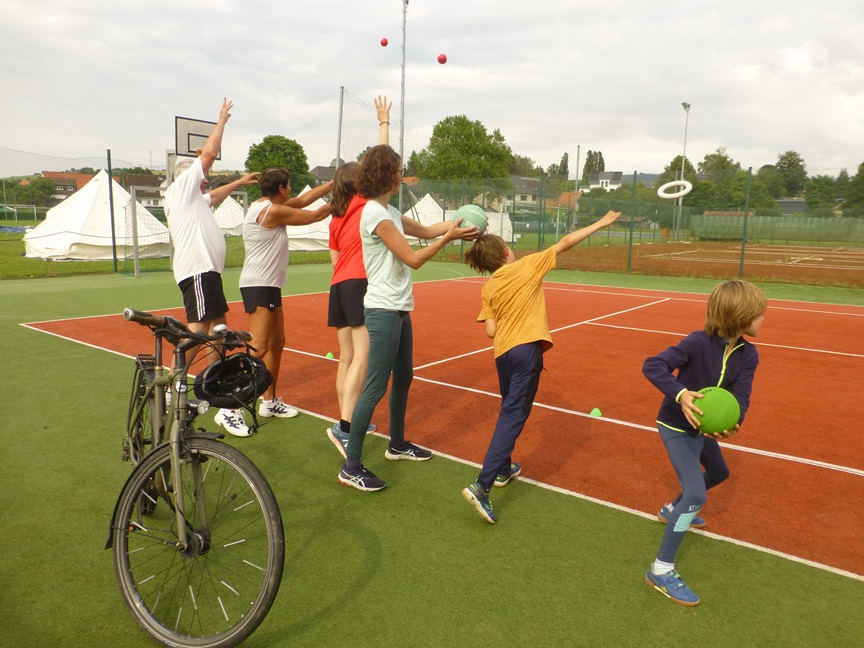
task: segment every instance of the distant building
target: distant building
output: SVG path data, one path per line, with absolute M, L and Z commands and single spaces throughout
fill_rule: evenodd
M 586 193 L 590 192 L 591 190 L 602 189 L 606 191 L 612 191 L 619 188 L 622 184 L 623 172 L 616 171 L 614 172 L 598 172 L 590 174 L 587 185 L 580 184 L 580 190 Z

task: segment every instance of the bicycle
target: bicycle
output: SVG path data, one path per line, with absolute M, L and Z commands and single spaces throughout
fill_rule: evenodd
M 273 380 L 263 363 L 248 352 L 252 334 L 220 327 L 212 334 L 191 331 L 179 320 L 126 308 L 123 318 L 150 328 L 155 338 L 155 354 L 137 355 L 122 456 L 134 466 L 117 500 L 105 549 L 111 548 L 116 577 L 122 596 L 139 626 L 163 645 L 202 648 L 225 648 L 236 645 L 250 636 L 268 614 L 280 587 L 284 560 L 284 532 L 278 502 L 264 476 L 249 458 L 232 446 L 220 441 L 225 435 L 194 427 L 196 417 L 213 407 L 249 406 Z M 193 386 L 195 399 L 189 397 L 188 370 L 199 352 L 218 353 L 219 358 L 196 376 Z M 173 344 L 174 369 L 162 368 L 162 340 Z M 171 399 L 165 399 L 170 385 Z M 228 356 L 227 351 L 243 349 Z

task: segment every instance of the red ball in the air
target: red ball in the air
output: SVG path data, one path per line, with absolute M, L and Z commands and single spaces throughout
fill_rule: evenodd
M 387 46 L 389 42 L 387 38 L 382 38 L 380 42 L 380 43 L 382 47 L 386 47 Z
M 447 56 L 444 54 L 440 54 L 437 59 L 439 64 L 445 64 L 447 61 Z

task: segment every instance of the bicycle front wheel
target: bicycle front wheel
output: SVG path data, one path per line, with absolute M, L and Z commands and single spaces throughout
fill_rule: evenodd
M 259 626 L 272 606 L 280 586 L 284 557 L 284 533 L 277 501 L 261 472 L 244 454 L 229 445 L 202 437 L 185 440 L 181 461 L 181 484 L 172 480 L 170 446 L 163 446 L 150 453 L 135 469 L 119 499 L 114 526 L 113 560 L 120 591 L 134 618 L 145 631 L 165 645 L 204 648 L 223 648 L 239 644 Z M 185 548 L 178 545 L 177 512 L 180 503 L 189 542 Z M 154 495 L 152 483 L 167 485 Z M 168 504 L 156 508 L 157 499 Z

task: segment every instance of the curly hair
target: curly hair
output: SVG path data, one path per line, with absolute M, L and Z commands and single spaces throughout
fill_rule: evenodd
M 504 265 L 507 259 L 507 246 L 504 239 L 497 235 L 487 233 L 480 236 L 465 254 L 465 261 L 472 269 L 483 274 L 491 274 Z
M 730 280 L 717 285 L 709 296 L 704 331 L 710 335 L 717 334 L 728 340 L 737 338 L 758 317 L 764 314 L 767 308 L 767 301 L 763 291 L 751 283 L 741 280 Z
M 383 144 L 370 148 L 363 157 L 355 183 L 359 194 L 366 198 L 375 198 L 392 190 L 397 180 L 398 173 L 402 168 L 402 159 L 389 145 Z
M 270 168 L 263 172 L 259 178 L 259 186 L 263 196 L 268 197 L 274 196 L 279 193 L 280 187 L 290 187 L 291 174 L 287 169 L 281 168 Z
M 357 194 L 356 181 L 360 165 L 356 162 L 349 162 L 340 165 L 336 170 L 333 181 L 332 196 L 330 204 L 332 215 L 338 217 L 344 216 L 353 197 Z

